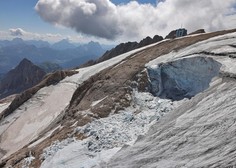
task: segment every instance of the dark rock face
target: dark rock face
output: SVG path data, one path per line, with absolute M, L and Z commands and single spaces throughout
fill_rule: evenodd
M 1 81 L 0 86 L 0 99 L 12 94 L 18 93 L 31 87 L 35 85 L 41 81 L 45 75 L 46 74 L 42 69 L 35 65 L 33 63 L 26 59 L 23 59 L 18 66 L 14 69 L 10 71 L 5 75 Z
M 166 39 L 172 39 L 176 37 L 176 30 L 174 30 L 170 32 L 165 38 Z
M 163 37 L 158 35 L 155 35 L 153 38 L 153 43 L 158 42 L 163 40 Z
M 149 44 L 153 43 L 153 39 L 152 38 L 148 36 L 148 37 L 145 38 L 139 42 L 138 46 L 141 47 L 145 46 Z
M 201 29 L 197 30 L 189 34 L 189 35 L 198 34 L 205 33 L 205 30 L 204 29 Z

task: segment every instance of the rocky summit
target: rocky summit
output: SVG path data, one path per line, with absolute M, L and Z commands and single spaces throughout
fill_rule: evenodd
M 1 140 L 0 147 L 0 167 L 29 168 L 50 168 L 54 167 L 59 168 L 69 167 L 74 168 L 82 167 L 111 168 L 164 167 L 168 168 L 177 167 L 236 167 L 236 158 L 235 132 L 236 126 L 235 102 L 236 94 L 236 70 L 235 66 L 236 62 L 236 29 L 207 33 L 195 33 L 191 35 L 173 39 L 167 39 L 129 51 L 107 60 L 88 67 L 72 70 L 67 74 L 54 74 L 57 78 L 56 82 L 52 82 L 54 77 L 50 76 L 35 90 L 29 90 L 27 99 L 21 103 L 17 103 L 20 98 L 25 98 L 22 94 L 17 99 L 0 102 L 0 114 L 6 112 L 13 103 L 15 108 L 9 110 L 7 116 L 1 118 L 0 129 Z

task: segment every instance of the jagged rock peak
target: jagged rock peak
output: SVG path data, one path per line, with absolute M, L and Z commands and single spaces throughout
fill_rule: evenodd
M 25 58 L 18 64 L 18 66 L 14 69 L 13 69 L 7 73 L 1 81 L 0 84 L 0 98 L 3 98 L 9 95 L 19 93 L 24 90 L 29 88 L 40 82 L 42 80 L 46 73 L 40 68 L 32 63 L 31 61 Z
M 26 58 L 24 58 L 19 64 L 17 67 L 28 65 L 34 65 L 31 61 Z

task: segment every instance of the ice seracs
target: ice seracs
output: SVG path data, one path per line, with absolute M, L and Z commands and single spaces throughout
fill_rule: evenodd
M 46 148 L 42 156 L 44 160 L 41 167 L 44 168 L 56 167 L 61 168 L 67 166 L 71 168 L 77 168 L 78 166 L 86 168 L 95 167 L 100 167 L 106 165 L 110 158 L 116 153 L 125 145 L 132 145 L 140 135 L 144 135 L 155 122 L 159 120 L 162 116 L 172 110 L 172 109 L 178 105 L 169 100 L 158 98 L 147 92 L 139 92 L 134 89 L 132 97 L 133 101 L 132 106 L 124 110 L 122 110 L 117 114 L 110 115 L 109 117 L 99 119 L 87 124 L 84 126 L 75 128 L 75 132 L 78 132 L 88 137 L 82 141 L 78 141 L 72 138 L 69 138 L 61 142 L 57 142 L 53 143 L 50 147 Z

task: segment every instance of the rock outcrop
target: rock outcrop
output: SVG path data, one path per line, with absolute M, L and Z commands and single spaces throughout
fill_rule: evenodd
M 197 30 L 189 34 L 190 35 L 198 34 L 205 33 L 205 30 L 204 29 L 201 29 Z
M 174 39 L 176 36 L 176 30 L 172 30 L 165 38 L 166 39 Z

